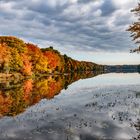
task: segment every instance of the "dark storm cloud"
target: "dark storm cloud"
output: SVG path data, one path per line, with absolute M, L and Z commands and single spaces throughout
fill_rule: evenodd
M 98 1 L 96 0 L 78 0 L 78 3 L 87 3 L 95 1 Z
M 125 30 L 132 21 L 132 16 L 130 16 L 129 10 L 136 4 L 136 0 L 125 0 L 121 2 L 116 3 L 115 0 L 50 0 L 21 0 L 23 1 L 15 0 L 0 0 L 0 22 L 1 20 L 0 29 L 0 35 L 15 35 L 19 37 L 25 38 L 27 40 L 33 40 L 35 43 L 39 41 L 45 42 L 52 43 L 62 48 L 70 46 L 73 46 L 72 49 L 82 51 L 95 51 L 99 50 L 112 51 L 120 51 L 129 50 L 128 46 L 132 47 L 132 44 Z
M 102 16 L 110 16 L 110 14 L 115 13 L 113 12 L 117 9 L 116 8 L 113 4 L 111 0 L 108 0 L 104 1 L 104 2 L 102 6 L 101 5 L 102 12 Z

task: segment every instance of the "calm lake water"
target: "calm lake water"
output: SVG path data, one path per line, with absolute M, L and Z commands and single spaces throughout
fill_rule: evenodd
M 61 76 L 51 76 L 41 79 L 29 79 L 21 82 L 15 81 L 1 81 L 0 88 L 0 140 L 70 140 L 83 140 L 110 139 L 119 140 L 140 139 L 140 74 L 136 73 L 117 73 L 101 74 L 86 73 L 82 74 L 76 74 Z

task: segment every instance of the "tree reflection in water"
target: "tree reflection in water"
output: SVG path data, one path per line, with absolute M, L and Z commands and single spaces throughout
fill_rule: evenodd
M 135 127 L 136 130 L 138 135 L 137 136 L 137 137 L 132 138 L 135 140 L 139 140 L 140 138 L 140 119 L 136 119 L 138 120 L 134 123 L 133 124 L 132 126 Z M 140 98 L 140 92 L 136 92 L 136 98 Z M 139 113 L 140 113 L 140 112 L 139 111 Z
M 28 79 L 24 81 L 4 81 L 0 83 L 0 115 L 1 117 L 6 116 L 14 116 L 25 111 L 26 108 L 33 105 L 37 103 L 42 99 L 46 98 L 47 99 L 51 99 L 55 96 L 59 94 L 62 89 L 67 89 L 70 84 L 80 79 L 83 79 L 93 77 L 101 73 L 85 72 L 83 73 L 73 73 L 62 75 L 54 75 L 37 79 Z
M 135 124 L 131 125 L 134 126 L 137 132 L 137 137 L 134 137 L 133 140 L 139 140 L 140 138 L 140 120 L 138 118 L 138 120 Z

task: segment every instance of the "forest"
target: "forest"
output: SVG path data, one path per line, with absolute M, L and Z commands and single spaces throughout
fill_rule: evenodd
M 48 48 L 40 48 L 36 45 L 30 43 L 26 43 L 22 40 L 16 37 L 12 36 L 0 36 L 0 77 L 4 76 L 2 75 L 7 75 L 11 76 L 14 74 L 19 74 L 23 76 L 39 75 L 55 73 L 56 74 L 68 73 L 78 71 L 78 72 L 87 71 L 92 71 L 103 70 L 103 66 L 92 62 L 80 61 L 75 60 L 69 57 L 65 54 L 61 55 L 59 51 L 55 50 L 52 46 Z

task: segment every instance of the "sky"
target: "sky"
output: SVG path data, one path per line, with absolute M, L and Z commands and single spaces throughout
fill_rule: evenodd
M 137 47 L 134 43 L 130 37 L 130 33 L 125 30 L 135 21 L 136 21 L 136 17 L 129 11 L 136 6 L 139 0 L 0 0 L 0 35 L 9 35 L 16 36 L 22 39 L 27 42 L 31 42 L 38 45 L 40 48 L 52 46 L 63 54 L 66 54 L 71 57 L 78 60 L 82 60 L 91 61 L 100 64 L 140 64 L 140 54 L 135 53 L 133 54 L 129 53 L 130 49 L 136 48 Z

